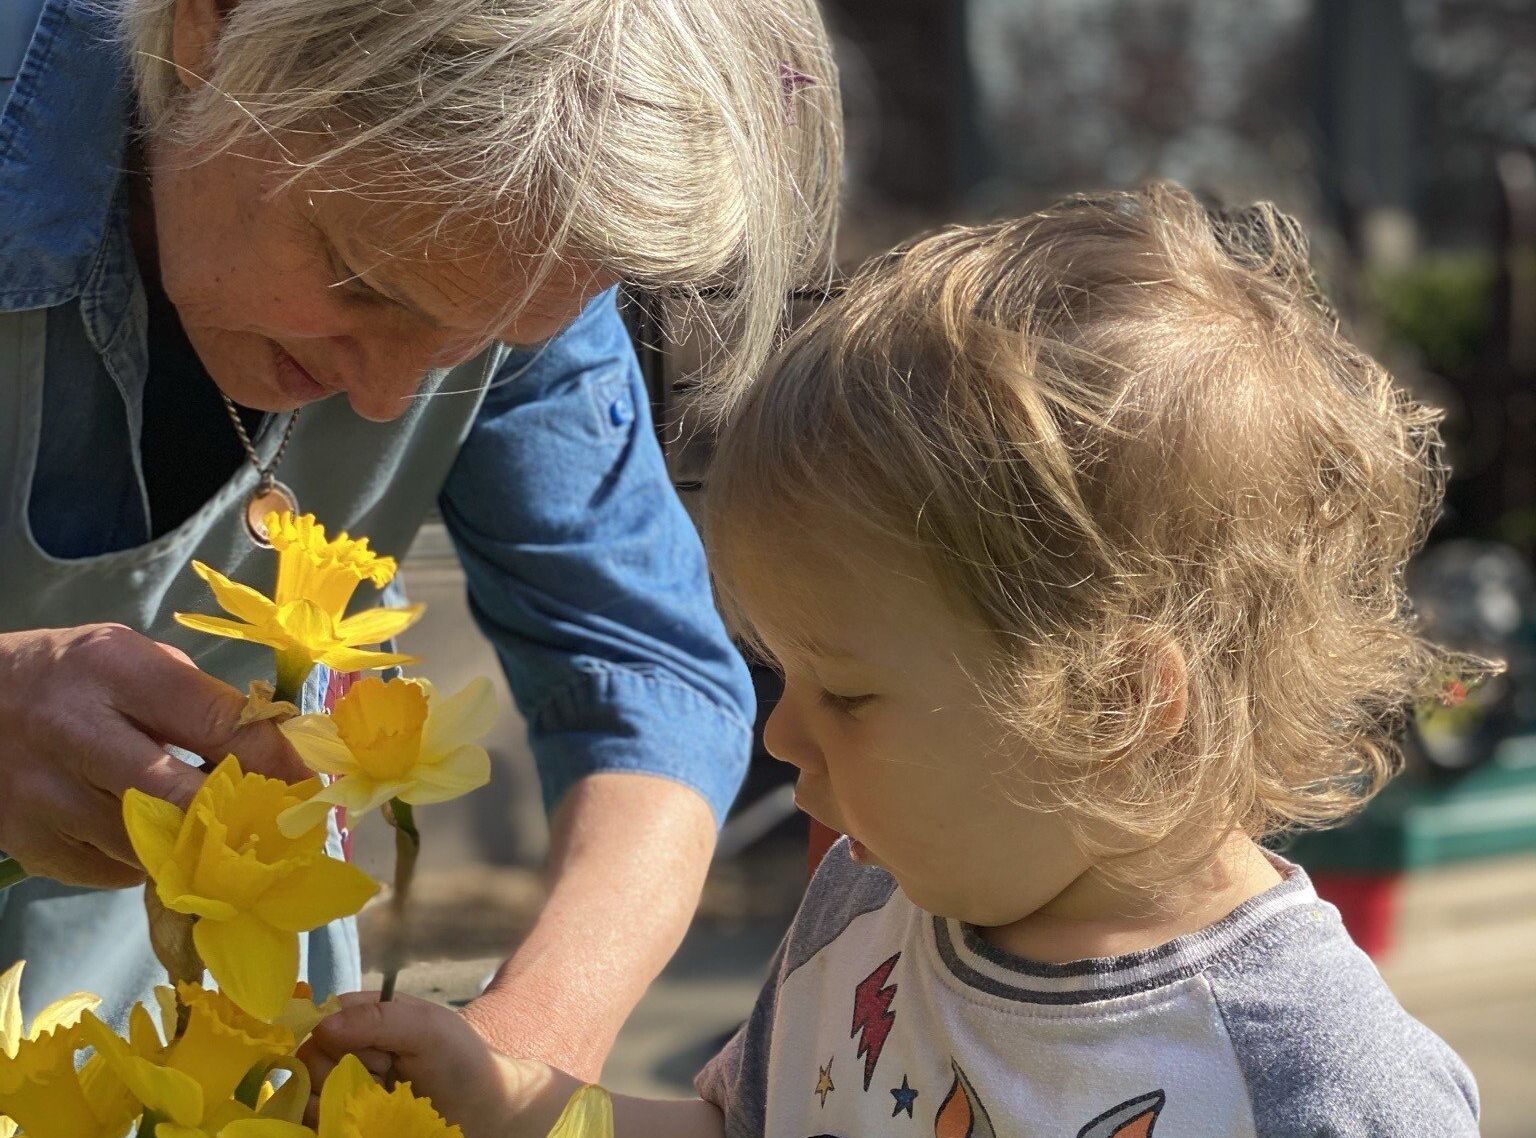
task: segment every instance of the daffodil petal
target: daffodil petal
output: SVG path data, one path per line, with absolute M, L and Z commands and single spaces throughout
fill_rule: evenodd
M 319 1112 L 319 1133 L 325 1135 L 343 1135 L 349 1101 L 357 1094 L 365 1092 L 372 1083 L 371 1077 L 356 1055 L 348 1054 L 342 1058 L 326 1079 L 320 1095 Z
M 293 872 L 267 890 L 255 905 L 255 914 L 274 927 L 294 933 L 309 931 L 333 920 L 356 914 L 378 890 L 377 882 L 356 867 L 334 858 L 321 857 Z M 282 1010 L 292 992 L 292 978 L 282 1001 L 271 1015 L 262 1018 L 273 1018 Z
M 261 625 L 269 621 L 277 606 L 273 601 L 256 590 L 229 578 L 202 562 L 192 561 L 192 567 L 198 576 L 208 584 L 218 605 L 232 616 L 250 624 Z
M 351 775 L 339 780 L 324 791 L 334 803 L 345 808 L 352 814 L 361 816 L 381 806 L 390 799 L 397 796 L 408 784 L 404 782 L 378 782 L 361 775 Z
M 490 779 L 491 770 L 489 756 L 483 747 L 466 745 L 458 748 L 437 764 L 418 767 L 415 773 L 415 784 L 398 796 L 412 806 L 435 804 L 450 800 L 485 785 Z
M 201 1084 L 183 1072 L 161 1066 L 137 1054 L 104 1023 L 91 1012 L 81 1018 L 82 1040 L 95 1048 L 96 1053 L 141 1104 L 184 1126 L 196 1125 L 202 1118 L 204 1098 Z
M 378 644 L 401 633 L 419 620 L 425 610 L 425 604 L 415 604 L 399 609 L 380 607 L 364 611 L 340 621 L 336 627 L 337 639 L 349 645 L 356 646 Z
M 277 816 L 276 821 L 277 828 L 283 836 L 291 839 L 300 837 L 324 821 L 334 804 L 318 795 L 286 809 Z
M 283 1120 L 258 1118 L 233 1122 L 220 1129 L 218 1138 L 314 1138 L 314 1132 L 300 1124 Z
M 100 997 L 86 992 L 76 992 L 55 1001 L 40 1011 L 34 1018 L 30 1031 L 31 1037 L 63 1027 L 71 1026 L 79 1020 L 85 1011 L 94 1011 L 101 1003 Z
M 262 1119 L 294 1123 L 302 1119 L 311 1095 L 312 1085 L 308 1069 L 304 1063 L 295 1059 L 280 1061 L 274 1065 L 274 1070 L 281 1069 L 288 1073 L 289 1078 L 261 1104 L 258 1113 Z
M 494 727 L 499 714 L 494 687 L 488 678 L 481 676 L 474 679 L 460 691 L 444 699 L 429 691 L 429 711 L 423 734 L 422 752 L 429 755 L 446 754 L 465 744 L 478 742 Z
M 190 893 L 179 893 L 168 896 L 160 889 L 161 900 L 167 908 L 176 912 L 216 921 L 227 921 L 233 919 L 239 910 L 231 903 Z
M 9 1058 L 15 1058 L 23 1033 L 23 1023 L 20 1001 L 20 984 L 26 961 L 20 960 L 0 974 L 0 1050 Z
M 344 647 L 337 647 L 325 651 L 317 657 L 318 661 L 337 671 L 362 671 L 414 664 L 418 661 L 415 657 L 403 654 L 364 650 Z
M 296 933 L 277 928 L 251 913 L 240 913 L 228 921 L 199 920 L 194 928 L 194 943 L 200 955 L 222 990 L 240 1007 L 253 1016 L 270 1022 L 283 1010 L 293 991 L 298 975 L 299 947 Z
M 610 1096 L 600 1088 L 588 1085 L 581 1088 L 570 1098 L 547 1138 L 581 1138 L 588 1135 L 611 1134 L 613 1130 L 612 1105 Z
M 357 764 L 350 751 L 342 741 L 329 715 L 309 714 L 287 721 L 279 727 L 284 736 L 293 746 L 307 766 L 318 773 L 333 775 L 345 775 L 356 769 Z
M 255 626 L 233 620 L 201 614 L 177 612 L 173 614 L 176 621 L 185 627 L 208 634 L 271 646 L 283 642 L 283 638 L 271 631 L 265 626 Z
M 130 787 L 122 798 L 123 818 L 134 851 L 150 876 L 158 878 L 164 865 L 171 860 L 175 843 L 185 817 L 184 812 L 172 803 Z

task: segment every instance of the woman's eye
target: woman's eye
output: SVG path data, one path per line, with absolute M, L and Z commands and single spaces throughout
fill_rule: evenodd
M 331 269 L 334 280 L 333 286 L 350 295 L 363 300 L 388 302 L 388 299 L 374 289 L 333 249 L 330 255 Z
M 848 695 L 840 695 L 823 689 L 820 693 L 820 702 L 825 706 L 834 710 L 846 713 L 857 711 L 875 698 L 874 694 Z

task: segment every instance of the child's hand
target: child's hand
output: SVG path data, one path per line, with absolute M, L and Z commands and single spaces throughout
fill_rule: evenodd
M 392 1069 L 395 1079 L 410 1083 L 413 1093 L 430 1098 L 440 1114 L 463 1129 L 466 1138 L 544 1138 L 554 1119 L 544 1108 L 548 1102 L 563 1102 L 577 1082 L 540 1063 L 516 1060 L 495 1052 L 457 1013 L 436 1004 L 406 996 L 381 1004 L 376 993 L 355 993 L 341 997 L 342 1010 L 322 1021 L 299 1053 L 311 1074 L 316 1095 L 333 1067 L 345 1054 L 357 1054 L 369 1071 L 382 1081 Z

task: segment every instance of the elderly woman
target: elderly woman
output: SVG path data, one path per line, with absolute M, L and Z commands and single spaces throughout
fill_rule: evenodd
M 839 169 L 837 82 L 811 0 L 5 0 L 0 31 L 0 846 L 34 876 L 0 896 L 0 967 L 27 957 L 27 1010 L 80 986 L 98 989 L 118 1015 L 156 978 L 118 800 L 130 786 L 183 803 L 203 778 L 176 750 L 291 776 L 296 759 L 270 728 L 235 729 L 246 683 L 271 667 L 265 651 L 181 633 L 170 614 L 209 606 L 187 563 L 195 557 L 262 585 L 272 565 L 246 524 L 286 487 L 300 508 L 400 555 L 436 502 L 459 549 L 477 622 L 496 647 L 528 726 L 552 815 L 552 889 L 539 923 L 467 1015 L 493 1043 L 593 1074 L 627 1012 L 675 946 L 693 909 L 719 821 L 743 773 L 752 716 L 750 686 L 712 608 L 701 549 L 668 481 L 612 286 L 659 288 L 730 334 L 712 363 L 721 384 L 749 375 L 775 334 L 786 289 L 825 260 Z M 342 924 L 308 936 L 307 974 L 321 992 L 358 984 L 356 930 Z M 321 669 L 304 688 L 312 708 L 328 688 Z

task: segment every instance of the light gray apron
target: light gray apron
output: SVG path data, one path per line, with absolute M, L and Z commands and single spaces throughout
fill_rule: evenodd
M 242 511 L 258 476 L 248 462 L 193 516 L 172 531 L 140 547 L 76 560 L 60 560 L 45 553 L 30 534 L 27 504 L 39 447 L 48 312 L 0 313 L 0 632 L 114 621 L 181 648 L 203 669 L 243 691 L 251 678 L 272 678 L 272 653 L 258 646 L 194 633 L 173 623 L 173 611 L 218 612 L 205 585 L 187 567 L 194 557 L 268 594 L 273 587 L 276 554 L 255 548 L 245 533 Z M 452 371 L 431 373 L 407 414 L 389 424 L 370 423 L 355 415 L 340 396 L 303 409 L 278 475 L 294 489 L 301 507 L 332 529 L 368 536 L 381 552 L 402 557 L 436 498 L 505 349 L 498 346 Z M 129 1007 L 165 978 L 149 949 L 140 889 L 100 892 L 32 879 L 0 894 L 0 970 L 16 959 L 27 959 L 23 993 L 26 1015 L 69 991 L 87 989 L 104 997 L 103 1014 L 120 1026 Z M 349 919 L 300 938 L 304 968 L 319 994 L 358 987 L 360 968 L 355 924 Z M 271 458 L 289 417 L 273 415 L 255 443 L 264 463 Z M 305 710 L 316 710 L 325 687 L 325 669 L 318 668 L 305 688 Z M 364 585 L 358 603 L 373 604 L 378 598 Z M 90 471 L 82 470 L 82 495 L 89 494 Z M 333 824 L 332 853 L 341 849 Z

